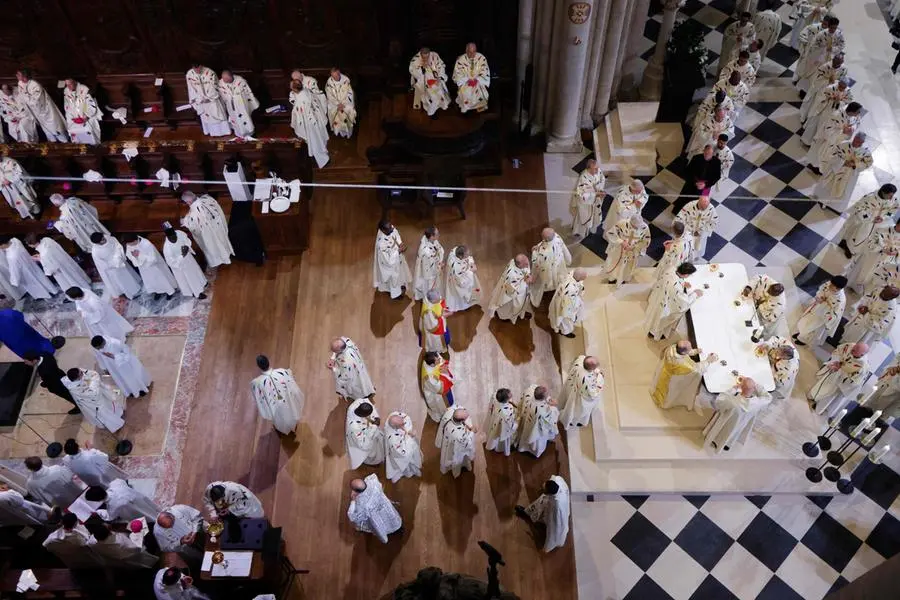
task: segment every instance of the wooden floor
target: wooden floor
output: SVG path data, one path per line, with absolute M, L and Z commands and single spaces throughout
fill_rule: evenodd
M 541 537 L 513 515 L 513 505 L 535 499 L 545 478 L 558 472 L 569 478 L 562 440 L 538 459 L 520 454 L 508 458 L 478 449 L 475 472 L 456 478 L 440 475 L 433 423 L 427 420 L 418 385 L 419 351 L 414 326 L 416 305 L 408 298 L 394 301 L 372 289 L 372 257 L 379 207 L 372 191 L 319 190 L 315 196 L 310 248 L 301 261 L 284 259 L 259 267 L 236 265 L 220 270 L 178 489 L 178 501 L 198 505 L 203 488 L 210 479 L 240 480 L 259 494 L 273 523 L 284 528 L 288 553 L 295 565 L 312 569 L 303 579 L 307 598 L 376 599 L 427 565 L 482 576 L 487 562 L 475 542 L 485 539 L 503 552 L 507 565 L 501 572 L 502 585 L 525 598 L 573 599 L 577 596 L 572 542 L 548 555 L 539 551 Z M 358 342 L 378 391 L 375 402 L 384 418 L 394 408 L 410 413 L 422 443 L 425 460 L 423 478 L 384 483 L 388 496 L 398 502 L 406 531 L 382 546 L 374 537 L 356 533 L 346 519 L 349 480 L 372 473 L 371 467 L 350 472 L 343 437 L 346 406 L 334 395 L 333 380 L 325 367 L 331 337 L 346 335 Z M 472 410 L 480 427 L 484 423 L 489 398 L 498 387 L 509 387 L 517 394 L 534 382 L 559 392 L 560 378 L 545 309 L 533 320 L 514 325 L 488 320 L 480 307 L 450 318 L 456 402 Z M 445 250 L 464 242 L 474 254 L 486 297 L 512 255 L 530 251 L 547 219 L 544 196 L 474 193 L 467 199 L 468 221 L 459 221 L 453 208 L 440 209 L 435 218 Z M 296 439 L 280 439 L 269 424 L 261 422 L 249 394 L 249 380 L 256 374 L 254 355 L 265 352 L 276 366 L 290 366 L 307 398 Z M 543 187 L 542 159 L 526 157 L 528 169 L 508 170 L 503 177 L 469 183 L 499 187 Z M 417 215 L 398 213 L 392 216 L 409 248 L 408 259 L 412 269 L 422 229 L 430 223 Z

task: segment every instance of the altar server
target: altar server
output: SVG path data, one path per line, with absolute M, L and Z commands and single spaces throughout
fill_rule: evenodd
M 558 433 L 559 412 L 556 401 L 551 397 L 546 387 L 532 384 L 523 394 L 519 405 L 520 419 L 520 432 L 518 438 L 517 449 L 521 452 L 527 452 L 539 458 L 543 453 L 548 443 L 556 440 Z
M 43 526 L 47 521 L 50 509 L 46 505 L 26 500 L 18 491 L 11 490 L 6 483 L 0 482 L 0 526 Z
M 66 295 L 75 302 L 75 306 L 82 318 L 89 332 L 93 336 L 101 335 L 116 339 L 123 340 L 134 328 L 114 309 L 110 303 L 99 298 L 92 291 L 74 287 L 66 290 Z
M 180 198 L 189 206 L 187 215 L 181 219 L 181 225 L 185 227 L 190 231 L 204 255 L 208 266 L 215 267 L 224 264 L 230 264 L 230 257 L 235 254 L 228 234 L 228 224 L 223 211 L 217 201 L 207 194 L 199 196 L 190 191 L 185 191 Z
M 398 230 L 388 221 L 382 220 L 378 225 L 374 251 L 373 272 L 373 285 L 377 291 L 389 293 L 393 300 L 403 295 L 412 277 L 406 258 L 403 254 L 406 250 L 406 246 L 403 242 Z
M 153 532 L 155 538 L 159 545 L 161 552 L 176 552 L 183 556 L 195 558 L 199 555 L 199 551 L 194 545 L 199 530 L 203 523 L 202 515 L 200 511 L 190 506 L 181 504 L 176 504 L 166 508 L 158 514 Z
M 822 284 L 818 289 L 812 302 L 805 309 L 797 323 L 797 332 L 792 336 L 795 343 L 799 345 L 807 345 L 820 346 L 826 338 L 834 335 L 841 320 L 846 304 L 845 288 L 848 282 L 845 276 L 835 276 L 829 281 Z
M 75 474 L 65 465 L 53 465 L 45 466 L 40 457 L 32 456 L 24 461 L 26 469 L 30 472 L 26 484 L 28 495 L 38 501 L 50 506 L 68 506 L 83 492 L 83 486 L 75 480 Z
M 68 133 L 73 142 L 92 145 L 100 144 L 101 139 L 100 121 L 103 115 L 88 87 L 71 78 L 67 78 L 63 89 L 65 117 Z
M 422 453 L 414 432 L 411 418 L 405 413 L 398 411 L 392 411 L 384 425 L 385 462 L 387 478 L 395 483 L 405 477 L 421 477 L 422 471 Z
M 707 368 L 718 360 L 717 354 L 711 353 L 703 360 L 693 360 L 692 356 L 699 358 L 701 351 L 693 348 L 689 340 L 681 340 L 665 349 L 655 372 L 651 389 L 651 397 L 658 407 L 665 409 L 681 406 L 702 414 L 702 409 L 697 399 L 702 377 Z
M 435 446 L 440 449 L 440 469 L 441 475 L 451 471 L 455 478 L 459 476 L 463 470 L 472 470 L 475 456 L 475 434 L 477 430 L 469 417 L 469 413 L 465 408 L 452 406 L 443 413 L 438 426 L 435 442 Z
M 865 296 L 859 300 L 855 307 L 855 313 L 850 315 L 841 338 L 841 342 L 861 342 L 869 345 L 889 338 L 896 322 L 898 307 L 896 299 L 900 296 L 900 289 L 892 286 L 886 286 L 878 292 Z
M 454 379 L 449 367 L 449 361 L 440 356 L 437 352 L 426 352 L 423 359 L 420 378 L 423 395 L 429 416 L 434 422 L 439 422 L 448 406 L 453 406 L 454 400 L 452 390 Z
M 518 405 L 513 402 L 511 391 L 506 388 L 499 388 L 491 400 L 486 437 L 486 450 L 500 452 L 509 457 L 519 429 L 519 412 Z
M 327 103 L 327 113 L 331 129 L 335 135 L 347 138 L 351 138 L 357 118 L 354 94 L 349 78 L 336 67 L 331 67 L 330 75 L 325 84 L 325 92 Z
M 730 24 L 725 30 L 723 40 L 717 71 L 719 74 L 727 64 L 739 51 L 747 49 L 752 40 L 758 39 L 754 25 L 751 20 L 752 16 L 749 12 L 744 12 L 739 15 L 739 20 Z
M 177 290 L 177 284 L 170 269 L 154 245 L 145 238 L 130 234 L 126 239 L 125 249 L 127 258 L 139 271 L 143 286 L 143 290 L 147 293 L 153 294 L 154 298 L 164 295 L 171 298 Z
M 579 176 L 577 183 L 570 200 L 570 212 L 573 218 L 572 227 L 573 236 L 584 237 L 594 232 L 603 223 L 602 206 L 605 195 L 604 189 L 605 183 L 605 177 L 595 159 L 589 159 L 586 167 Z
M 672 238 L 663 242 L 664 252 L 662 257 L 657 265 L 655 273 L 658 281 L 667 275 L 670 271 L 674 270 L 683 263 L 689 262 L 692 254 L 692 238 L 686 234 L 686 229 L 684 223 L 679 220 L 675 220 L 672 225 Z
M 877 192 L 872 192 L 863 196 L 849 209 L 846 220 L 840 234 L 841 239 L 838 246 L 843 249 L 848 259 L 864 250 L 868 242 L 880 229 L 895 221 L 895 217 L 900 211 L 900 198 L 896 197 L 897 188 L 894 184 L 888 183 L 881 186 Z
M 569 369 L 562 395 L 559 402 L 560 422 L 564 428 L 570 429 L 587 425 L 590 421 L 593 409 L 603 401 L 604 377 L 596 357 L 580 355 L 574 360 Z
M 358 531 L 365 533 L 372 533 L 385 545 L 388 541 L 388 536 L 398 531 L 402 532 L 402 520 L 392 501 L 385 495 L 382 485 L 375 474 L 370 474 L 364 479 L 355 479 L 350 482 L 351 492 L 351 499 L 347 514 L 349 519 Z
M 69 142 L 65 119 L 42 85 L 33 79 L 30 69 L 24 68 L 16 72 L 20 97 L 40 126 L 49 142 Z
M 76 243 L 83 252 L 88 253 L 92 251 L 91 235 L 96 232 L 109 236 L 109 231 L 100 222 L 98 218 L 98 212 L 95 207 L 76 197 L 65 198 L 60 194 L 51 194 L 50 199 L 51 203 L 58 208 L 60 217 L 54 221 L 53 227 L 61 233 L 68 239 Z
M 116 465 L 110 462 L 107 454 L 86 444 L 84 449 L 79 446 L 75 439 L 69 438 L 63 446 L 65 455 L 61 461 L 88 486 L 100 486 L 107 487 L 116 479 L 128 479 L 128 474 Z
M 225 107 L 230 125 L 236 136 L 246 138 L 254 134 L 255 128 L 251 114 L 261 105 L 244 77 L 237 75 L 226 69 L 221 72 L 221 77 L 218 82 L 218 93 Z
M 213 70 L 194 62 L 186 74 L 186 80 L 189 99 L 190 104 L 200 118 L 203 132 L 207 136 L 226 136 L 232 133 L 227 112 L 219 91 L 219 79 Z
M 574 328 L 580 325 L 584 318 L 584 286 L 583 282 L 587 277 L 586 270 L 579 268 L 572 271 L 556 290 L 549 306 L 549 315 L 551 328 L 558 333 L 569 338 L 575 338 Z
M 351 400 L 370 397 L 375 394 L 375 389 L 370 378 L 361 353 L 355 343 L 349 337 L 338 337 L 331 341 L 331 355 L 325 367 L 333 373 L 336 393 L 344 399 Z
M 462 244 L 451 249 L 447 259 L 445 288 L 446 292 L 446 300 L 448 309 L 454 312 L 462 311 L 481 303 L 481 285 L 477 273 L 477 266 L 467 247 Z
M 754 332 L 757 338 L 761 339 L 771 337 L 776 334 L 780 323 L 784 315 L 786 306 L 784 286 L 765 274 L 760 274 L 751 278 L 741 294 L 753 303 L 761 328 L 761 334 Z
M 609 283 L 617 283 L 622 284 L 630 282 L 634 271 L 641 256 L 645 255 L 651 240 L 651 234 L 649 227 L 640 215 L 634 215 L 628 220 L 620 221 L 609 233 L 609 241 L 608 254 L 606 259 L 604 276 Z
M 97 335 L 91 338 L 91 345 L 94 349 L 96 359 L 99 366 L 108 372 L 125 397 L 144 397 L 152 384 L 151 376 L 138 358 L 127 345 L 126 343 L 110 336 Z
M 422 302 L 419 324 L 420 346 L 427 352 L 436 352 L 444 354 L 449 353 L 450 333 L 446 318 L 453 313 L 448 310 L 445 302 L 437 290 L 429 290 Z
M 24 96 L 17 86 L 14 88 L 8 84 L 3 83 L 0 90 L 0 114 L 6 123 L 10 134 L 14 141 L 21 143 L 38 143 L 38 137 L 36 121 L 24 101 Z
M 839 212 L 846 210 L 849 206 L 852 194 L 861 173 L 874 165 L 871 151 L 865 146 L 866 136 L 863 132 L 857 132 L 851 140 L 838 143 L 823 153 L 823 159 L 821 163 L 822 177 L 814 189 L 813 196 L 823 203 L 830 206 Z
M 165 231 L 166 239 L 163 248 L 163 255 L 172 273 L 183 296 L 193 296 L 201 300 L 207 297 L 204 291 L 209 282 L 197 262 L 191 240 L 183 231 L 168 227 Z
M 304 395 L 296 382 L 290 369 L 280 368 L 271 368 L 269 360 L 265 355 L 258 355 L 255 362 L 262 373 L 251 381 L 251 391 L 262 418 L 271 421 L 277 431 L 283 435 L 287 435 L 294 431 L 300 419 L 305 399 Z
M 698 199 L 688 202 L 678 214 L 678 219 L 684 223 L 687 234 L 693 239 L 691 260 L 696 261 L 704 257 L 708 238 L 716 229 L 718 221 L 718 214 L 715 207 L 711 204 L 709 196 L 701 195 Z
M 90 280 L 84 271 L 75 261 L 56 241 L 49 237 L 44 237 L 39 242 L 34 234 L 29 234 L 26 243 L 36 251 L 42 269 L 45 275 L 53 278 L 63 291 L 73 287 L 90 288 Z
M 314 158 L 319 168 L 326 166 L 330 159 L 327 146 L 329 137 L 328 132 L 328 118 L 327 101 L 314 78 L 302 75 L 300 80 L 292 80 L 290 86 L 289 100 L 293 107 L 291 115 L 291 126 L 296 136 L 305 142 L 309 156 Z
M 415 266 L 413 287 L 415 300 L 422 300 L 428 291 L 434 289 L 441 289 L 443 282 L 443 273 L 444 249 L 439 240 L 439 232 L 437 227 L 431 226 L 426 229 L 419 243 Z
M 693 264 L 685 262 L 673 269 L 656 281 L 650 293 L 645 321 L 645 326 L 648 331 L 648 337 L 659 340 L 672 336 L 681 320 L 696 299 L 703 296 L 703 290 L 692 290 L 690 283 L 686 280 L 697 271 Z
M 705 443 L 717 452 L 727 451 L 746 442 L 761 411 L 771 403 L 771 396 L 752 379 L 748 377 L 741 377 L 738 384 L 728 391 L 718 394 L 713 403 L 715 413 L 704 429 Z
M 459 56 L 456 60 L 452 76 L 458 89 L 456 101 L 462 114 L 472 109 L 483 113 L 488 107 L 490 79 L 490 71 L 486 57 L 477 51 L 476 43 L 467 43 L 464 55 Z
M 546 534 L 543 551 L 548 552 L 564 545 L 568 535 L 569 529 L 570 505 L 569 488 L 564 479 L 558 475 L 553 475 L 544 484 L 541 496 L 526 508 L 519 505 L 515 506 L 515 511 L 518 516 L 528 519 L 533 523 L 543 523 L 546 528 Z
M 125 408 L 124 402 L 118 399 L 112 387 L 103 382 L 96 371 L 76 368 L 71 368 L 62 380 L 86 421 L 95 427 L 105 429 L 113 433 L 119 430 L 125 423 L 122 417 Z
M 783 400 L 790 398 L 800 365 L 799 355 L 795 347 L 788 339 L 778 336 L 772 336 L 757 345 L 758 351 L 766 354 L 770 364 L 775 382 L 775 388 L 772 394 L 774 398 Z
M 193 587 L 193 578 L 188 575 L 183 574 L 180 570 L 174 567 L 164 569 L 160 569 L 155 576 L 154 581 L 153 588 L 156 600 L 210 600 L 208 595 L 205 594 Z
M 609 239 L 609 231 L 615 227 L 620 221 L 629 219 L 636 214 L 640 215 L 649 198 L 648 194 L 643 183 L 637 179 L 633 179 L 627 186 L 623 186 L 614 196 L 608 212 L 604 220 L 603 226 L 604 232 L 604 238 Z
M 571 263 L 571 255 L 564 241 L 553 229 L 548 227 L 542 230 L 541 241 L 532 248 L 531 259 L 533 282 L 530 288 L 531 304 L 536 307 L 540 305 L 544 292 L 555 291 L 568 275 L 567 265 Z
M 413 110 L 424 109 L 428 116 L 434 116 L 438 109 L 446 110 L 449 106 L 450 99 L 446 83 L 447 77 L 445 65 L 437 53 L 432 51 L 425 46 L 413 56 L 409 64 L 410 84 L 414 91 Z
M 115 238 L 96 231 L 91 236 L 92 245 L 91 254 L 104 285 L 104 294 L 112 298 L 123 295 L 131 299 L 138 295 L 141 290 L 141 280 L 127 262 L 124 250 L 120 242 Z
M 41 268 L 28 252 L 20 240 L 16 238 L 12 238 L 5 244 L 0 243 L 0 251 L 5 251 L 5 256 L 9 271 L 9 280 L 12 285 L 19 289 L 24 291 L 34 299 L 46 299 L 50 298 L 59 291 L 56 285 L 46 276 Z
M 62 515 L 60 527 L 48 535 L 42 544 L 45 549 L 53 554 L 69 569 L 96 568 L 100 566 L 100 559 L 87 548 L 91 536 L 85 527 L 78 520 L 77 516 L 73 513 L 67 513 Z
M 816 413 L 830 417 L 838 413 L 849 401 L 854 399 L 870 372 L 867 355 L 869 348 L 865 343 L 842 343 L 835 348 L 830 357 L 817 371 L 815 383 L 806 395 Z
M 375 465 L 381 464 L 385 460 L 384 432 L 380 427 L 381 421 L 377 409 L 367 399 L 363 398 L 354 401 L 348 407 L 346 415 L 345 433 L 350 469 L 356 469 L 364 464 Z
M 528 258 L 522 253 L 509 262 L 494 289 L 491 296 L 488 308 L 488 315 L 490 319 L 495 315 L 502 320 L 508 320 L 515 324 L 518 319 L 528 319 L 532 316 L 527 312 L 529 297 L 529 287 L 533 280 L 530 270 L 530 263 Z
M 237 518 L 264 518 L 264 512 L 262 504 L 258 497 L 245 486 L 239 483 L 230 481 L 213 481 L 206 488 L 203 495 L 204 505 L 211 519 L 218 520 L 227 515 L 232 515 Z

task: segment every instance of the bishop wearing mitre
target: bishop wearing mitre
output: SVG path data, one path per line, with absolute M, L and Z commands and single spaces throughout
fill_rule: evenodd
M 226 108 L 219 92 L 219 79 L 213 70 L 195 62 L 186 74 L 186 79 L 190 104 L 201 119 L 203 134 L 211 136 L 226 136 L 232 133 Z
M 428 291 L 434 289 L 440 289 L 443 283 L 442 279 L 443 271 L 444 249 L 439 240 L 439 230 L 434 225 L 425 230 L 419 244 L 415 266 L 413 286 L 415 300 L 422 300 Z
M 163 256 L 171 271 L 183 296 L 192 296 L 201 300 L 207 297 L 204 291 L 209 282 L 197 262 L 191 240 L 185 232 L 170 227 L 165 229 L 166 240 L 163 246 Z
M 622 284 L 630 281 L 640 256 L 645 254 L 651 240 L 651 235 L 649 227 L 639 214 L 635 214 L 628 220 L 621 220 L 609 233 L 609 247 L 605 265 L 605 276 L 608 282 Z
M 846 306 L 846 297 L 845 288 L 848 282 L 847 278 L 843 276 L 834 276 L 830 280 L 820 285 L 812 302 L 804 310 L 797 323 L 797 332 L 793 334 L 793 340 L 798 345 L 808 345 L 818 346 L 823 343 L 826 337 L 834 336 Z
M 693 264 L 685 262 L 670 270 L 655 282 L 649 297 L 645 325 L 648 331 L 648 337 L 658 340 L 664 339 L 673 335 L 678 325 L 695 300 L 703 295 L 703 290 L 692 290 L 691 285 L 687 280 L 689 276 L 696 272 L 696 268 Z
M 3 156 L 0 160 L 0 190 L 10 207 L 17 211 L 21 219 L 28 219 L 40 213 L 40 206 L 35 192 L 31 185 L 27 174 L 17 160 Z
M 377 409 L 364 397 L 351 403 L 348 407 L 346 415 L 345 436 L 351 469 L 358 469 L 362 464 L 373 465 L 381 464 L 385 458 L 384 433 L 380 426 L 381 421 Z
M 419 323 L 419 330 L 420 346 L 427 352 L 436 352 L 444 354 L 449 353 L 450 333 L 446 318 L 453 313 L 448 310 L 445 302 L 437 290 L 432 289 L 427 292 L 426 296 L 422 301 Z
M 487 431 L 486 449 L 490 451 L 502 452 L 505 456 L 509 456 L 514 445 L 519 427 L 519 412 L 518 405 L 512 401 L 512 395 L 510 390 L 506 388 L 499 388 L 491 400 Z
M 453 80 L 458 89 L 456 101 L 462 113 L 472 110 L 482 112 L 488 108 L 488 89 L 490 85 L 490 70 L 486 59 L 483 54 L 477 52 L 476 43 L 467 43 L 464 55 L 459 56 L 455 63 L 453 73 Z
M 91 346 L 93 347 L 98 366 L 108 372 L 125 397 L 144 397 L 152 384 L 152 378 L 137 356 L 132 351 L 125 342 L 108 336 L 96 335 L 91 338 Z
M 351 138 L 357 118 L 357 112 L 355 106 L 354 93 L 349 78 L 336 67 L 331 67 L 330 75 L 325 84 L 325 92 L 327 104 L 327 112 L 330 126 L 334 135 L 342 137 Z
M 842 343 L 835 348 L 830 357 L 819 369 L 816 374 L 816 380 L 808 393 L 807 397 L 816 413 L 831 417 L 838 413 L 849 401 L 853 399 L 870 373 L 867 354 L 870 349 L 865 343 Z
M 23 96 L 18 87 L 14 88 L 4 83 L 0 88 L 0 114 L 7 125 L 10 135 L 16 142 L 25 143 L 38 143 L 37 125 L 33 116 L 23 100 Z
M 256 364 L 262 373 L 251 381 L 251 392 L 263 419 L 271 421 L 278 432 L 284 436 L 294 432 L 300 419 L 305 399 L 304 395 L 296 382 L 290 369 L 280 368 L 272 368 L 268 358 L 262 354 L 256 357 Z
M 53 227 L 68 239 L 76 243 L 83 252 L 90 253 L 92 249 L 91 236 L 96 231 L 106 236 L 110 235 L 109 231 L 101 224 L 98 218 L 98 212 L 95 207 L 76 197 L 65 198 L 60 194 L 51 194 L 50 199 L 51 203 L 58 208 L 60 216 L 54 221 Z
M 349 337 L 339 337 L 332 340 L 330 345 L 331 355 L 325 367 L 333 373 L 336 393 L 341 397 L 350 401 L 360 398 L 366 398 L 374 395 L 375 389 L 360 351 L 356 344 Z
M 42 85 L 30 77 L 31 73 L 29 69 L 23 68 L 16 72 L 18 83 L 19 97 L 24 103 L 40 126 L 49 142 L 69 142 L 65 119 Z
M 289 100 L 292 105 L 291 126 L 296 136 L 306 143 L 308 155 L 316 160 L 318 167 L 322 168 L 329 162 L 330 158 L 327 147 L 328 139 L 328 122 L 327 101 L 325 95 L 321 92 L 315 79 L 295 71 L 296 77 L 292 76 L 290 87 Z
M 56 241 L 49 237 L 44 237 L 39 242 L 34 234 L 29 234 L 26 241 L 37 253 L 41 267 L 45 275 L 53 278 L 63 291 L 73 287 L 90 288 L 90 280 L 85 272 L 75 261 Z
M 102 300 L 88 288 L 73 287 L 66 290 L 66 295 L 75 302 L 76 309 L 82 317 L 86 327 L 92 336 L 101 335 L 119 340 L 123 340 L 133 329 L 126 319 L 119 314 L 110 303 Z
M 555 291 L 569 275 L 567 267 L 572 261 L 571 255 L 562 238 L 550 227 L 542 229 L 540 242 L 532 248 L 531 261 L 533 282 L 530 288 L 531 304 L 536 307 L 540 305 L 544 294 L 549 291 Z
M 429 416 L 434 422 L 439 422 L 448 406 L 453 406 L 454 402 L 452 391 L 454 383 L 453 376 L 449 367 L 449 361 L 440 356 L 438 352 L 426 352 L 423 359 L 420 379 L 423 395 Z
M 595 159 L 590 159 L 580 175 L 570 201 L 570 212 L 573 218 L 572 227 L 573 235 L 577 237 L 585 237 L 601 226 L 603 220 L 602 211 L 602 205 L 605 194 L 604 190 L 605 182 L 605 177 Z
M 477 268 L 474 257 L 470 253 L 467 247 L 463 245 L 452 247 L 447 259 L 445 284 L 447 308 L 455 312 L 462 311 L 481 303 L 481 285 L 477 273 Z
M 744 444 L 749 437 L 758 416 L 772 401 L 770 394 L 763 389 L 750 377 L 739 377 L 737 384 L 728 391 L 718 394 L 713 403 L 715 413 L 704 429 L 705 443 L 710 446 L 717 452 L 728 451 L 733 447 Z
M 434 116 L 438 109 L 446 110 L 449 106 L 450 99 L 446 83 L 447 78 L 445 64 L 436 52 L 431 51 L 428 47 L 423 47 L 411 60 L 409 65 L 410 83 L 414 93 L 413 106 L 414 110 L 424 109 L 428 116 Z
M 378 230 L 375 243 L 373 267 L 373 286 L 380 292 L 385 292 L 390 294 L 391 299 L 396 299 L 403 295 L 412 277 L 407 261 L 404 255 L 406 248 L 398 231 L 389 221 L 384 220 L 378 223 Z
M 603 401 L 604 377 L 596 357 L 580 355 L 574 360 L 568 371 L 562 395 L 559 401 L 560 422 L 564 428 L 569 429 L 576 427 L 583 427 L 589 423 L 594 408 Z
M 891 333 L 896 322 L 898 309 L 897 299 L 900 294 L 900 289 L 893 286 L 888 286 L 861 298 L 854 308 L 855 312 L 849 318 L 841 338 L 841 342 L 861 342 L 871 345 L 876 342 L 885 340 Z
M 181 200 L 188 205 L 188 212 L 181 220 L 181 225 L 185 227 L 190 231 L 204 255 L 208 266 L 215 267 L 224 264 L 230 264 L 230 256 L 234 255 L 234 251 L 228 235 L 228 223 L 223 211 L 217 201 L 205 193 L 198 197 L 194 192 L 186 191 L 181 195 Z
M 475 456 L 475 434 L 478 430 L 472 423 L 466 408 L 450 406 L 444 413 L 438 426 L 435 442 L 435 446 L 440 449 L 440 470 L 443 475 L 450 471 L 456 479 L 463 470 L 472 470 Z
M 125 423 L 122 417 L 124 410 L 124 402 L 118 400 L 112 387 L 102 381 L 97 371 L 71 368 L 61 380 L 63 384 L 69 391 L 76 405 L 80 409 L 85 420 L 95 427 L 105 429 L 113 433 L 119 430 Z
M 153 294 L 156 299 L 163 294 L 170 299 L 177 290 L 177 283 L 167 264 L 154 245 L 144 237 L 131 234 L 126 238 L 126 255 L 128 259 L 139 271 L 145 293 Z
M 95 265 L 104 284 L 104 294 L 110 297 L 115 297 L 123 295 L 129 298 L 133 298 L 141 292 L 141 280 L 128 264 L 124 250 L 120 242 L 115 238 L 96 231 L 91 236 L 92 245 L 91 254 Z
M 219 95 L 225 107 L 230 125 L 237 137 L 246 138 L 253 135 L 255 128 L 252 118 L 252 113 L 259 108 L 260 104 L 246 80 L 242 76 L 233 74 L 231 70 L 222 70 L 221 77 L 217 84 Z
M 543 523 L 546 528 L 546 533 L 543 548 L 543 552 L 549 552 L 564 545 L 569 531 L 570 504 L 569 487 L 563 478 L 557 474 L 549 478 L 544 484 L 541 496 L 527 507 L 516 506 L 515 511 L 518 516 L 526 518 L 533 523 Z
M 664 352 L 655 374 L 650 392 L 651 397 L 658 407 L 668 409 L 677 406 L 682 406 L 690 410 L 701 412 L 701 407 L 696 400 L 700 387 L 702 376 L 707 368 L 719 358 L 714 353 L 710 353 L 704 360 L 696 361 L 692 357 L 699 357 L 701 351 L 692 347 L 690 341 L 682 340 L 668 347 Z
M 527 452 L 539 458 L 545 450 L 548 442 L 555 441 L 558 434 L 559 411 L 555 400 L 550 397 L 548 390 L 544 386 L 532 385 L 524 392 L 520 402 L 519 410 L 520 414 L 520 431 L 517 443 L 517 449 L 521 452 Z
M 583 282 L 587 276 L 587 270 L 579 268 L 572 271 L 556 290 L 549 305 L 549 315 L 551 328 L 558 333 L 569 338 L 575 338 L 574 328 L 581 324 L 584 318 L 584 286 Z
M 502 320 L 508 320 L 515 324 L 518 319 L 528 319 L 532 316 L 526 312 L 529 299 L 529 285 L 534 281 L 530 273 L 530 262 L 525 254 L 519 254 L 512 260 L 508 264 L 492 293 L 488 309 L 488 315 L 490 319 L 495 315 Z
M 103 113 L 98 106 L 88 87 L 71 78 L 66 78 L 63 92 L 64 100 L 64 109 L 68 133 L 74 143 L 94 145 L 101 143 L 101 136 L 100 122 Z
M 421 472 L 423 459 L 419 443 L 414 434 L 411 418 L 405 413 L 398 411 L 390 412 L 384 426 L 385 459 L 386 473 L 388 479 L 395 483 L 405 477 L 421 477 Z

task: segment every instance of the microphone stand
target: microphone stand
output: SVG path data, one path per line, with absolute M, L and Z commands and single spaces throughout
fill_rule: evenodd
M 133 443 L 129 440 L 124 438 L 120 439 L 115 434 L 104 427 L 105 428 L 97 428 L 116 441 L 115 449 L 117 456 L 125 456 L 131 453 L 133 449 Z M 98 423 L 101 423 L 99 416 L 99 407 L 95 407 L 95 417 Z
M 61 443 L 54 441 L 55 442 L 50 442 L 43 436 L 39 433 L 29 424 L 24 419 L 20 414 L 18 420 L 30 430 L 42 441 L 47 444 L 46 451 L 46 455 L 50 458 L 56 458 L 62 453 L 63 447 Z

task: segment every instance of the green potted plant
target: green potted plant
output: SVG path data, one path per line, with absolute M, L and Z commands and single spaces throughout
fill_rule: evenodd
M 709 61 L 709 54 L 705 42 L 706 32 L 696 20 L 686 20 L 676 25 L 667 45 L 662 96 L 657 120 L 667 122 L 682 122 L 691 106 L 695 90 L 705 85 L 704 71 Z

